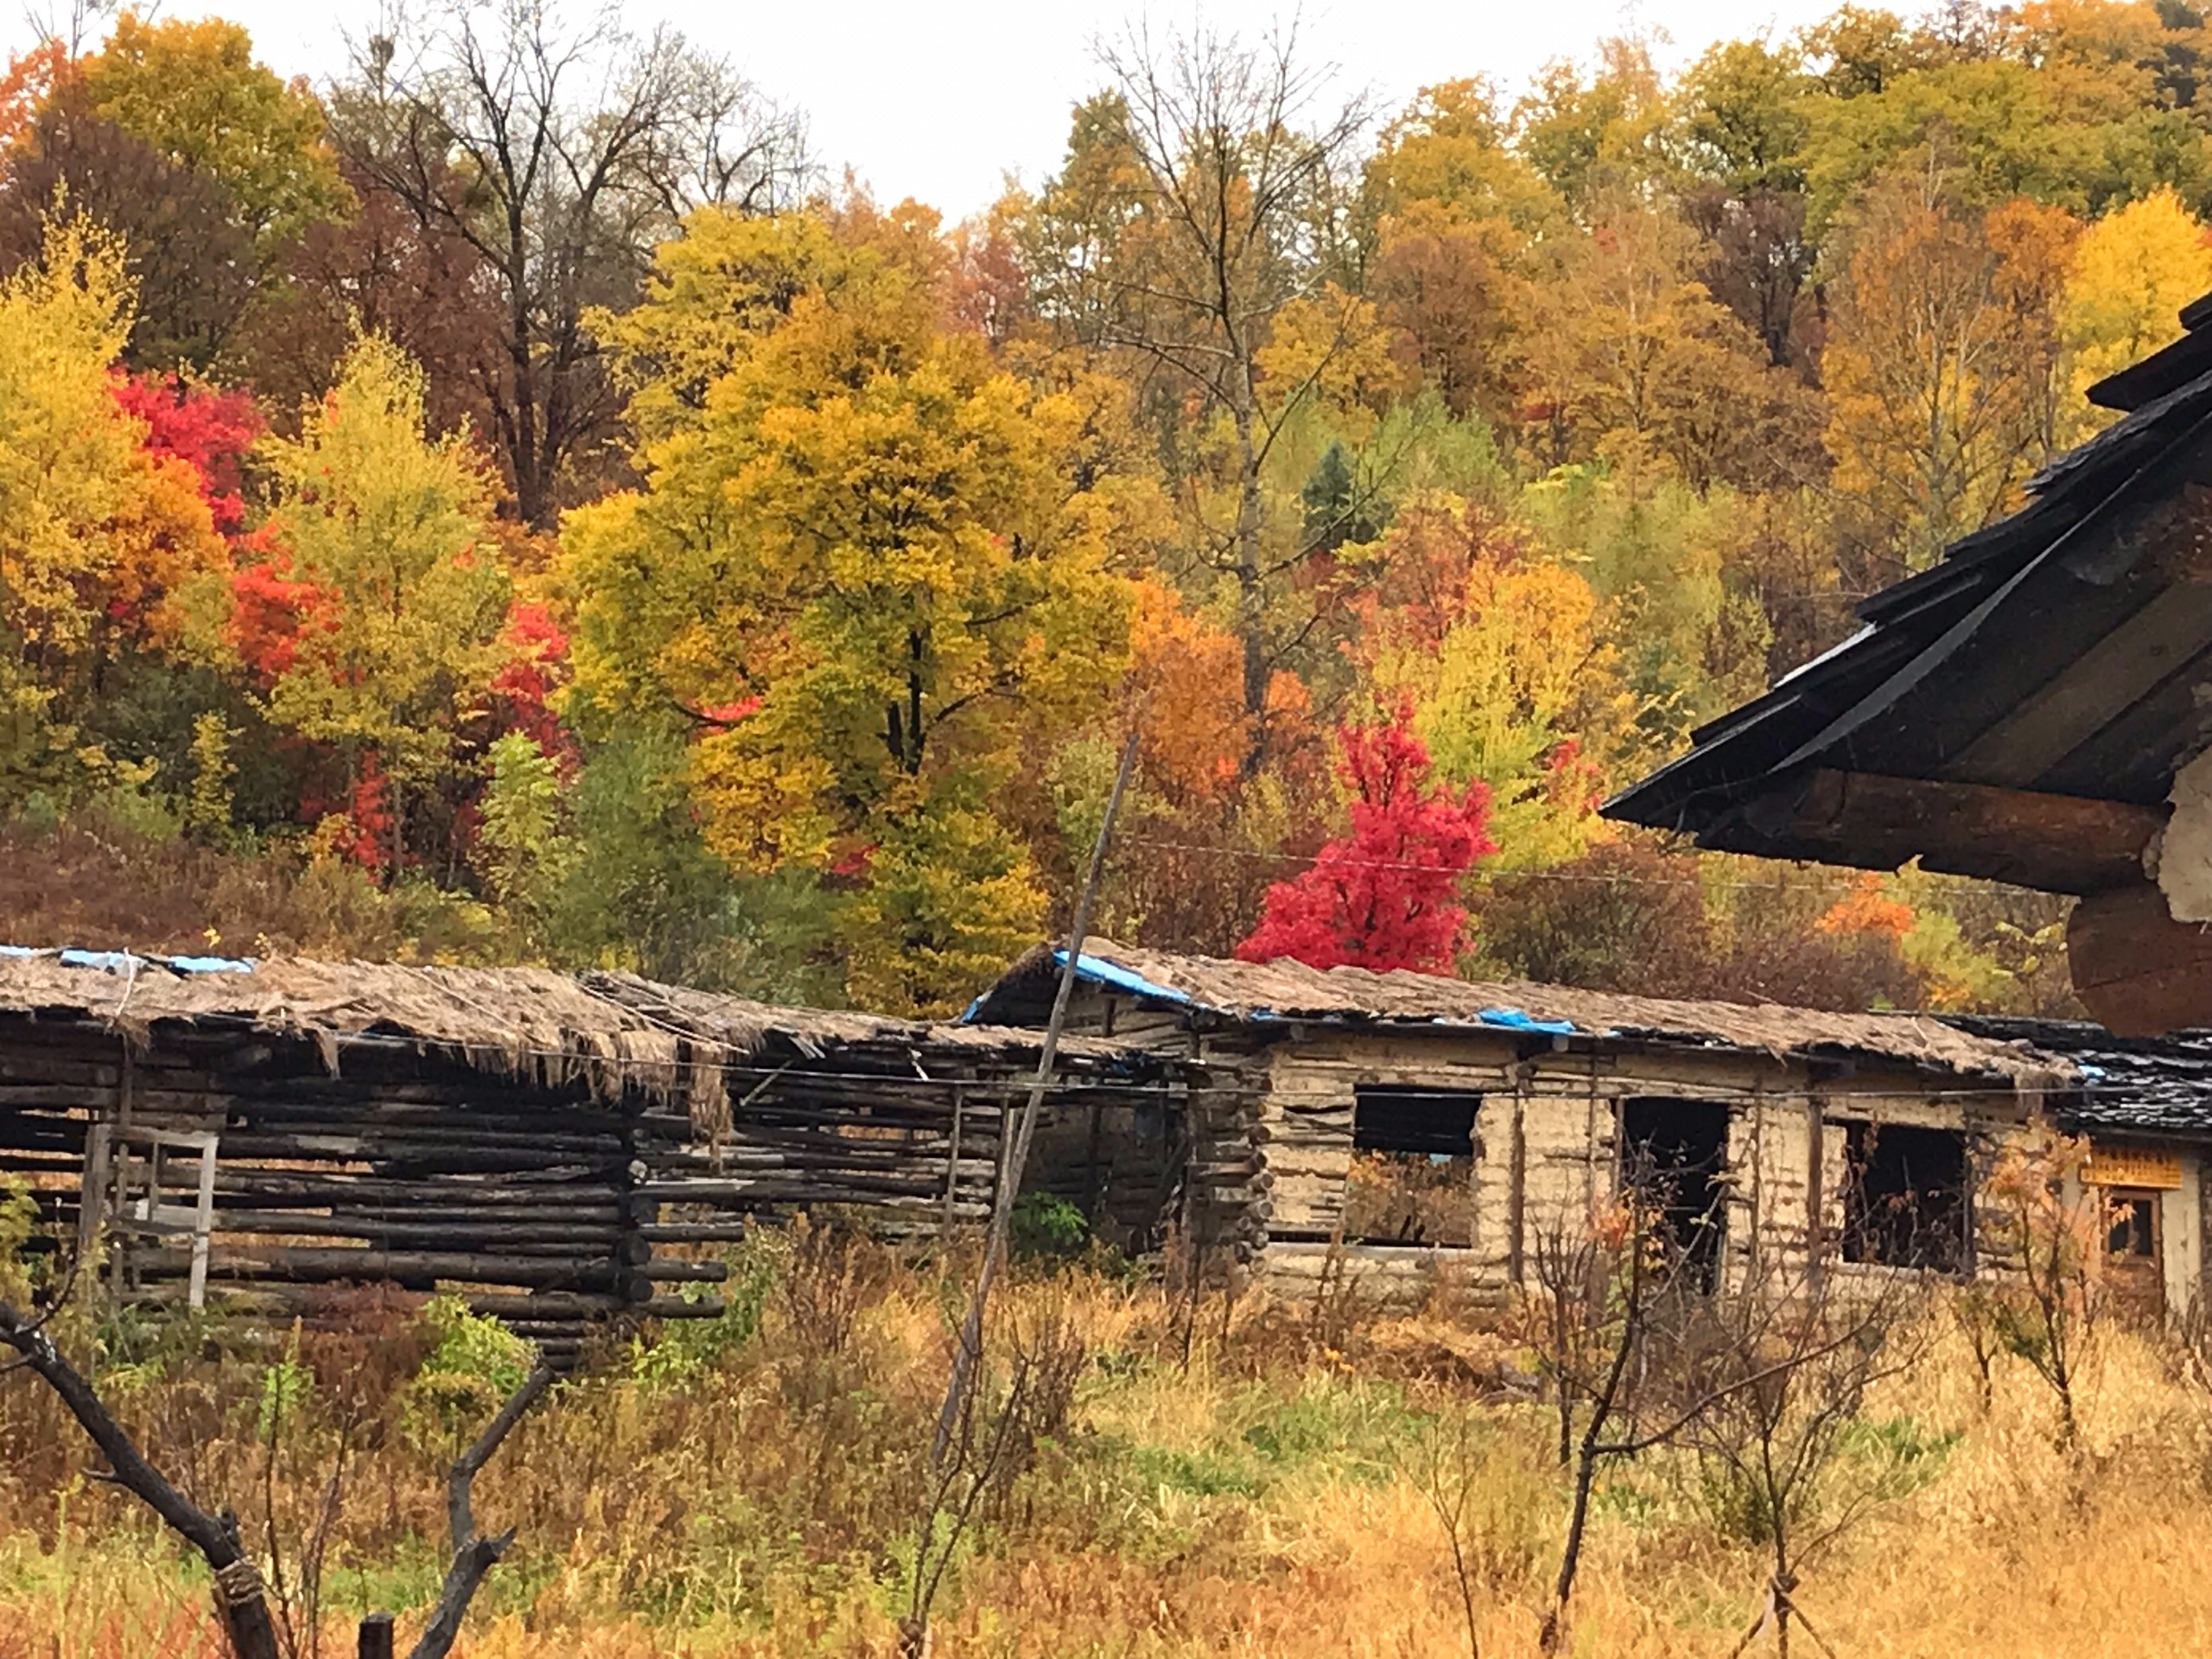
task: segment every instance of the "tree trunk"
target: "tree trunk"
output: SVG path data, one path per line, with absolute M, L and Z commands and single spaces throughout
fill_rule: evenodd
M 235 1659 L 280 1659 L 277 1638 L 259 1574 L 239 1545 L 233 1526 L 191 1503 L 146 1459 L 101 1402 L 89 1381 L 64 1359 L 41 1327 L 0 1302 L 0 1341 L 17 1351 L 25 1364 L 51 1387 L 106 1459 L 117 1482 L 152 1509 L 163 1522 L 193 1545 L 206 1560 L 214 1577 L 216 1601 Z
M 1263 518 L 1259 458 L 1255 439 L 1251 396 L 1248 388 L 1232 411 L 1238 441 L 1239 503 L 1235 536 L 1236 569 L 1238 584 L 1237 629 L 1242 646 L 1244 704 L 1252 723 L 1252 738 L 1244 765 L 1247 776 L 1257 772 L 1266 745 L 1265 721 L 1271 665 L 1266 635 L 1266 611 L 1262 540 Z

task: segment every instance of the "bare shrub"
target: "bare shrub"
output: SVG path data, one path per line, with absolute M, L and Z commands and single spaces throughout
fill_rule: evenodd
M 830 1360 L 846 1353 L 860 1315 L 884 1300 L 896 1265 L 890 1254 L 853 1228 L 800 1215 L 791 1225 L 789 1262 L 780 1283 L 778 1300 L 798 1352 L 810 1358 Z
M 1981 1220 L 1986 1242 L 2007 1273 L 1992 1306 L 1997 1334 L 2005 1350 L 2026 1363 L 2052 1392 L 2057 1412 L 2056 1444 L 2070 1456 L 2080 1451 L 2080 1396 L 2084 1375 L 2103 1337 L 2108 1307 L 2101 1271 L 2105 1214 L 2099 1190 L 2084 1183 L 2088 1144 L 2046 1128 L 2027 1141 L 2008 1147 L 1985 1182 Z
M 1442 1534 L 1464 1623 L 1469 1659 L 1481 1659 L 1481 1610 L 1527 1573 L 1534 1557 L 1535 1541 L 1500 1509 L 1502 1493 L 1510 1493 L 1510 1485 L 1499 1478 L 1501 1470 L 1516 1462 L 1516 1452 L 1491 1420 L 1464 1402 L 1447 1407 L 1421 1427 L 1407 1470 L 1433 1515 Z
M 1569 1472 L 1569 1509 L 1552 1597 L 1539 1642 L 1545 1653 L 1557 1650 L 1566 1640 L 1568 1606 L 1578 1574 L 1596 1476 L 1602 1462 L 1635 1454 L 1649 1443 L 1633 1432 L 1644 1351 L 1655 1308 L 1675 1263 L 1647 1185 L 1630 1182 L 1619 1198 L 1579 1215 L 1564 1211 L 1539 1224 L 1531 1260 L 1535 1281 L 1513 1310 L 1516 1332 L 1534 1352 L 1555 1414 L 1558 1460 Z
M 1885 1446 L 1863 1414 L 1869 1389 L 1916 1360 L 1923 1325 L 1919 1281 L 1910 1274 L 1815 1272 L 1801 1263 L 1771 1265 L 1706 1297 L 1672 1299 L 1653 1342 L 1654 1370 L 1672 1425 L 1666 1432 L 1694 1449 L 1700 1466 L 1699 1497 L 1717 1532 L 1766 1550 L 1771 1564 L 1760 1611 L 1736 1649 L 1739 1653 L 1770 1628 L 1778 1653 L 1788 1658 L 1791 1620 L 1804 1621 L 1794 1599 L 1808 1565 L 1897 1485 L 1899 1457 L 1909 1462 L 1923 1448 Z

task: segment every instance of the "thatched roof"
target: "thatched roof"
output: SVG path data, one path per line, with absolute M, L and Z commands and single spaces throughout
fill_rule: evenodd
M 1348 966 L 1320 970 L 1287 957 L 1262 963 L 1174 954 L 1128 946 L 1093 935 L 1087 939 L 1077 966 L 1084 980 L 1217 1020 L 1258 1026 L 1299 1021 L 1386 1027 L 1395 1031 L 1486 1029 L 1550 1033 L 1569 1039 L 1618 1039 L 1801 1057 L 1868 1057 L 1936 1071 L 2000 1078 L 2024 1089 L 2064 1088 L 2075 1079 L 2075 1067 L 2061 1058 L 1958 1030 L 1929 1015 L 1916 1014 L 1839 1014 L 1777 1005 L 1656 998 L 1518 982 L 1484 982 L 1399 970 L 1382 974 Z M 971 1007 L 967 1016 L 983 1022 L 1033 1018 L 1065 957 L 1065 950 L 1045 945 L 1028 953 Z
M 1034 1063 L 1041 1036 L 1036 1030 L 907 1021 L 867 1014 L 779 1007 L 609 973 L 576 977 L 535 968 L 427 967 L 288 958 L 251 960 L 0 946 L 0 1013 L 97 1021 L 146 1045 L 162 1024 L 239 1025 L 316 1043 L 334 1074 L 347 1042 L 385 1038 L 408 1041 L 499 1077 L 556 1090 L 583 1082 L 602 1097 L 685 1098 L 703 1128 L 726 1120 L 728 1074 L 745 1079 L 770 1068 L 873 1050 L 911 1061 Z M 1075 1038 L 1062 1044 L 1063 1065 L 1077 1070 L 1115 1066 L 1132 1058 L 1113 1045 Z

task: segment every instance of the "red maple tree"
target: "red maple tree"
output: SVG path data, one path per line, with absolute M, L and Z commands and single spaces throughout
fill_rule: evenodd
M 1467 912 L 1459 899 L 1459 880 L 1476 859 L 1498 850 L 1486 832 L 1489 790 L 1478 781 L 1460 793 L 1427 784 L 1432 757 L 1410 727 L 1410 710 L 1402 706 L 1387 722 L 1338 728 L 1339 774 L 1351 792 L 1351 832 L 1324 844 L 1309 869 L 1268 889 L 1258 925 L 1236 950 L 1248 962 L 1287 957 L 1317 968 L 1351 965 L 1378 970 L 1450 971 L 1464 931 Z
M 111 390 L 118 406 L 147 424 L 146 449 L 156 455 L 180 460 L 194 467 L 217 531 L 235 537 L 243 521 L 242 474 L 244 459 L 265 427 L 249 392 L 188 385 L 176 374 L 126 377 L 118 373 Z
M 493 713 L 499 730 L 523 732 L 546 755 L 570 762 L 575 759 L 575 742 L 555 709 L 556 696 L 567 679 L 569 638 L 544 603 L 518 599 L 512 603 L 501 644 L 511 655 L 492 677 Z

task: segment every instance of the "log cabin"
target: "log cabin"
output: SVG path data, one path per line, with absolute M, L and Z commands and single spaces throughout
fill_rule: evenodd
M 1978 1271 L 1977 1186 L 2005 1147 L 2043 1116 L 2091 1141 L 2091 1170 L 2133 1230 L 2114 1249 L 2139 1306 L 2177 1313 L 2196 1300 L 2207 1274 L 2202 1220 L 2212 1154 L 2212 1039 L 2119 1042 L 2097 1027 L 1668 1000 L 1555 987 L 1170 955 L 1091 937 L 1078 953 L 1070 1028 L 1087 1037 L 1195 1062 L 1185 1201 L 1206 1203 L 1208 1235 L 1230 1247 L 1244 1274 L 1284 1295 L 1311 1295 L 1330 1274 L 1383 1303 L 1415 1304 L 1444 1291 L 1478 1304 L 1501 1300 L 1524 1281 L 1546 1231 L 1574 1224 L 1637 1170 L 1666 1184 L 1668 1223 L 1701 1274 L 1742 1274 L 1755 1262 L 1848 1274 Z M 1066 950 L 1044 946 L 1027 956 L 968 1010 L 968 1019 L 999 1027 L 1045 1021 Z
M 987 1215 L 1002 1178 L 1003 1125 L 1027 1099 L 1039 1065 L 1039 1033 L 767 1006 L 618 974 L 173 957 L 0 947 L 0 1179 L 27 1189 L 38 1222 L 30 1247 L 100 1263 L 103 1288 L 121 1300 L 289 1319 L 367 1284 L 451 1290 L 568 1357 L 595 1321 L 712 1315 L 725 1267 L 715 1255 L 755 1217 L 836 1212 L 890 1236 L 940 1236 Z M 1167 1057 L 1077 1037 L 1061 1046 L 1042 1114 L 1047 1145 L 1104 1149 L 1072 1179 L 1073 1192 L 1134 1248 L 1164 1209 L 1191 1071 Z
M 2111 1030 L 2140 1034 L 2212 1025 L 2212 295 L 2183 309 L 2179 340 L 2090 389 L 2090 400 L 2120 416 L 2089 442 L 2054 459 L 2025 483 L 2026 505 L 1953 544 L 1937 563 L 1862 601 L 1858 633 L 1694 734 L 1690 750 L 1605 804 L 1612 818 L 1687 834 L 1706 848 L 1884 870 L 1907 862 L 2079 897 L 2069 923 L 2069 957 L 2075 989 L 2088 1010 Z

